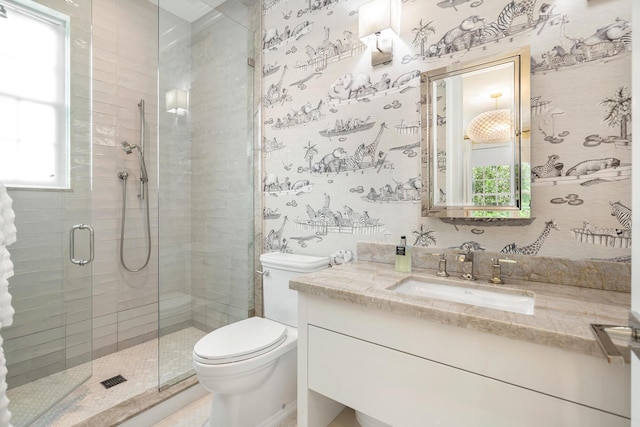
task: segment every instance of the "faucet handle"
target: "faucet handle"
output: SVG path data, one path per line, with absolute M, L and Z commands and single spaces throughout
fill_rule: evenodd
M 507 259 L 491 258 L 492 262 L 492 273 L 489 282 L 495 284 L 503 284 L 504 282 L 501 277 L 501 263 L 517 263 L 516 260 Z
M 457 256 L 458 255 L 457 259 L 460 263 L 461 262 L 473 261 L 474 257 L 474 252 L 471 251 L 467 249 L 468 250 L 466 250 L 462 252 L 456 252 Z
M 435 256 L 440 256 L 438 264 L 438 270 L 436 274 L 437 276 L 444 277 L 448 277 L 449 275 L 446 270 L 446 254 L 444 253 L 433 253 L 430 255 Z

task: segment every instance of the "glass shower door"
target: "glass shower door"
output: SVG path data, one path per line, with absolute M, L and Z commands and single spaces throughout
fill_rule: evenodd
M 161 389 L 192 375 L 192 350 L 198 339 L 214 329 L 254 315 L 254 194 L 253 67 L 248 63 L 253 56 L 254 32 L 251 25 L 260 20 L 260 2 L 203 0 L 174 8 L 172 2 L 159 0 L 159 249 L 159 384 Z
M 8 247 L 16 274 L 8 280 L 15 313 L 12 326 L 0 329 L 6 358 L 9 405 L 14 426 L 27 426 L 92 375 L 92 229 L 91 148 L 91 0 L 0 0 L 3 12 L 0 16 L 0 54 L 3 64 L 0 68 L 0 151 L 0 179 L 8 188 L 16 215 L 17 242 Z

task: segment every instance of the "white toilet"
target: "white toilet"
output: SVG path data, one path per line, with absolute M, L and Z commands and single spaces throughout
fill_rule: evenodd
M 279 253 L 264 253 L 260 258 L 264 273 L 263 278 L 264 312 L 265 318 L 253 317 L 220 328 L 206 335 L 197 342 L 193 351 L 193 366 L 201 385 L 214 394 L 208 427 L 266 427 L 277 426 L 296 412 L 297 396 L 296 390 L 297 370 L 297 292 L 289 289 L 289 280 L 297 276 L 326 268 L 329 264 L 329 258 Z

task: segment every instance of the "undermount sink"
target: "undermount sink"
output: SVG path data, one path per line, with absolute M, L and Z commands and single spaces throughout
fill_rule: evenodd
M 390 290 L 398 293 L 453 302 L 530 315 L 534 315 L 534 296 L 533 292 L 473 283 L 466 284 L 458 283 L 439 283 L 422 278 L 410 277 L 388 288 Z

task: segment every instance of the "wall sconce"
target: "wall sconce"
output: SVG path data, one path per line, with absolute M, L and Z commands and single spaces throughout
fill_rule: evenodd
M 393 37 L 399 35 L 401 0 L 373 0 L 360 6 L 358 10 L 359 18 L 359 36 L 362 42 L 371 47 L 372 53 L 372 66 L 389 63 L 393 60 Z
M 167 112 L 174 113 L 174 114 L 183 115 L 187 112 L 188 108 L 188 92 L 184 90 L 180 89 L 173 89 L 165 93 L 165 98 L 166 108 Z
M 502 96 L 500 92 L 489 95 L 496 101 L 496 109 L 478 114 L 469 123 L 467 129 L 467 135 L 473 143 L 482 143 L 486 144 L 507 142 L 513 137 L 514 133 L 512 123 L 512 114 L 511 109 L 497 109 L 498 98 Z

